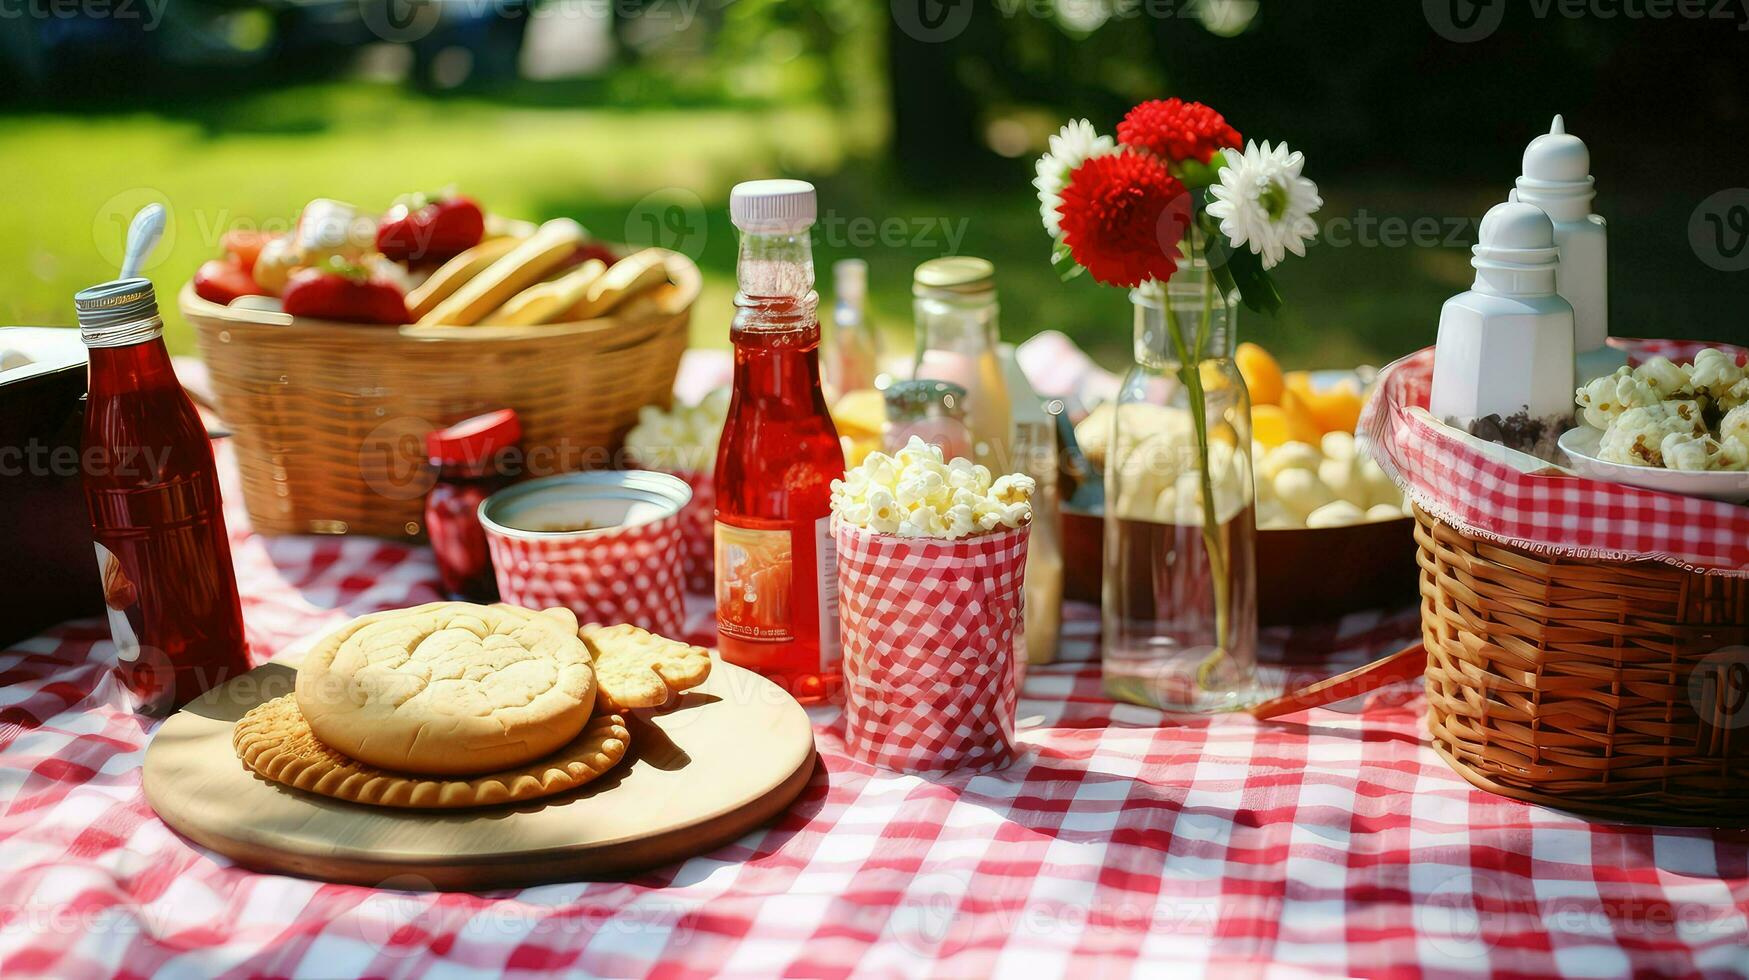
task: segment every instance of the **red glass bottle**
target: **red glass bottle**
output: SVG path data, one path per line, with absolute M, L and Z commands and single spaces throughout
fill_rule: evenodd
M 521 437 L 520 421 L 513 410 L 505 409 L 467 419 L 427 435 L 427 449 L 431 465 L 438 469 L 438 477 L 426 499 L 425 514 L 426 528 L 446 594 L 454 600 L 488 603 L 500 599 L 484 530 L 477 515 L 481 502 L 513 481 L 503 465 L 505 452 L 515 446 Z
M 734 352 L 733 392 L 716 462 L 716 581 L 719 647 L 724 659 L 771 677 L 803 702 L 830 699 L 841 686 L 835 550 L 829 524 L 831 482 L 845 473 L 842 450 L 822 392 L 818 353 L 820 334 L 809 231 L 817 212 L 813 187 L 803 181 L 773 180 L 739 184 L 731 194 L 731 215 L 741 232 L 736 315 L 730 328 Z
M 89 356 L 89 386 L 83 434 L 82 483 L 89 508 L 111 630 L 118 652 L 117 672 L 142 713 L 166 714 L 212 687 L 248 669 L 243 623 L 212 448 L 203 422 L 177 380 L 164 342 L 151 282 L 131 278 L 96 286 L 78 293 L 74 301 Z

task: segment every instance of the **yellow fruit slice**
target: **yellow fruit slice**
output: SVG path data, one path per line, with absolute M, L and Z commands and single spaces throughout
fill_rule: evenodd
M 1323 432 L 1310 409 L 1297 389 L 1290 382 L 1282 391 L 1280 409 L 1288 431 L 1288 441 L 1296 441 L 1315 445 L 1319 443 Z
M 1236 365 L 1245 381 L 1254 405 L 1279 405 L 1284 386 L 1282 369 L 1276 359 L 1263 348 L 1255 343 L 1247 342 L 1238 345 L 1235 355 Z
M 1273 404 L 1253 405 L 1252 414 L 1253 438 L 1268 448 L 1274 448 L 1292 440 L 1288 419 L 1281 406 Z
M 1283 399 L 1284 408 L 1290 397 L 1300 405 L 1321 434 L 1333 431 L 1354 432 L 1364 403 L 1364 397 L 1357 382 L 1346 379 L 1324 390 L 1314 390 L 1309 374 L 1302 372 L 1290 372 L 1285 376 Z
M 833 419 L 841 434 L 849 433 L 874 436 L 877 442 L 885 421 L 884 393 L 874 389 L 860 389 L 844 394 L 832 408 Z

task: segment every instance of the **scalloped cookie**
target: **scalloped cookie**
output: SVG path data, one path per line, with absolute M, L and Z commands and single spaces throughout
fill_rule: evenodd
M 483 806 L 533 799 L 574 789 L 599 777 L 624 759 L 630 736 L 620 715 L 604 714 L 593 717 L 582 731 L 555 752 L 531 764 L 464 779 L 425 778 L 378 769 L 345 756 L 317 738 L 291 694 L 256 705 L 236 723 L 232 745 L 246 767 L 263 777 L 301 790 L 357 803 L 393 807 L 438 809 Z
M 598 699 L 606 710 L 659 707 L 666 703 L 672 695 L 703 683 L 709 676 L 711 665 L 710 653 L 703 648 L 668 639 L 630 625 L 603 626 L 591 625 L 583 628 L 580 634 L 593 653 L 598 687 Z
M 513 768 L 540 759 L 576 738 L 588 720 L 595 701 L 596 683 L 588 647 L 575 635 L 575 616 L 544 614 L 509 606 L 443 602 L 362 616 L 318 642 L 299 668 L 295 700 L 315 739 L 363 764 L 401 773 L 446 776 L 468 776 Z

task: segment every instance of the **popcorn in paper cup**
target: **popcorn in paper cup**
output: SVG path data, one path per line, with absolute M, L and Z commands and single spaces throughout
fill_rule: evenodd
M 845 741 L 853 758 L 896 771 L 919 773 L 996 769 L 1012 762 L 1019 686 L 1024 663 L 1024 578 L 1034 482 L 1023 476 L 992 478 L 987 470 L 962 459 L 945 462 L 936 448 L 915 439 L 896 455 L 873 454 L 833 486 L 845 687 Z
M 712 593 L 714 585 L 714 465 L 731 393 L 727 387 L 712 391 L 695 405 L 678 404 L 668 412 L 654 405 L 641 408 L 638 422 L 627 435 L 625 445 L 630 460 L 640 467 L 666 472 L 685 480 L 694 494 L 680 516 L 682 531 L 680 546 L 685 587 L 690 593 Z
M 832 507 L 840 522 L 880 533 L 953 540 L 1001 529 L 1012 529 L 1030 524 L 1034 479 L 1016 473 L 993 479 L 988 468 L 961 457 L 946 462 L 939 448 L 913 436 L 906 446 L 893 455 L 875 452 L 832 485 Z

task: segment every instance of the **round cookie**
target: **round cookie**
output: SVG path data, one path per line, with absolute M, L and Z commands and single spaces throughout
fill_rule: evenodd
M 299 668 L 294 698 L 315 737 L 338 752 L 368 765 L 401 773 L 458 776 L 495 772 L 532 762 L 568 743 L 582 731 L 594 706 L 596 684 L 587 646 L 575 635 L 574 617 L 546 615 L 514 607 L 444 602 L 362 616 L 317 643 Z
M 232 745 L 246 767 L 263 777 L 302 790 L 352 802 L 379 806 L 440 809 L 492 805 L 527 800 L 564 792 L 590 782 L 621 762 L 630 742 L 623 718 L 612 714 L 595 715 L 577 736 L 557 751 L 533 763 L 471 778 L 426 778 L 377 769 L 343 755 L 316 739 L 291 694 L 256 705 L 236 723 Z

